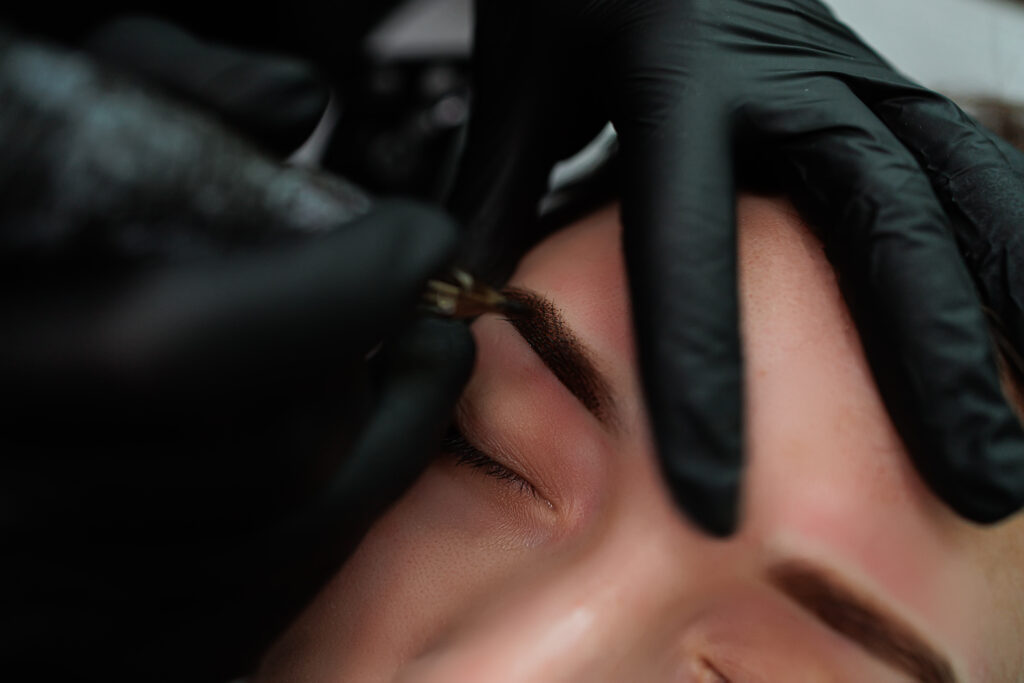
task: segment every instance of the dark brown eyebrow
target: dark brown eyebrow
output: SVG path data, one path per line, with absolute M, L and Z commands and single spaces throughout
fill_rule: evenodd
M 519 288 L 506 288 L 502 294 L 522 305 L 523 314 L 507 318 L 533 350 L 564 386 L 604 425 L 611 426 L 612 399 L 607 380 L 596 368 L 587 349 L 577 338 L 566 324 L 560 312 L 551 301 L 535 292 Z
M 836 632 L 850 639 L 874 656 L 923 683 L 956 683 L 957 679 L 948 660 L 942 656 L 908 625 L 872 605 L 871 601 L 857 594 L 828 572 L 802 561 L 789 561 L 771 568 L 769 575 L 773 583 L 794 600 Z

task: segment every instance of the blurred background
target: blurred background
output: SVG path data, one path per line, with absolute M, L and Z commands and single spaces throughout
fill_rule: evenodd
M 1020 0 L 823 0 L 840 18 L 857 32 L 884 57 L 904 73 L 925 85 L 958 101 L 962 106 L 1019 147 L 1024 147 L 1024 3 Z

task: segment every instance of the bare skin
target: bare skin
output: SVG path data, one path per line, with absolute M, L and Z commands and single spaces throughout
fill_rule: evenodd
M 1024 517 L 985 529 L 962 521 L 933 496 L 917 476 L 881 402 L 855 330 L 820 244 L 785 201 L 747 196 L 739 202 L 741 310 L 746 363 L 748 460 L 740 531 L 725 542 L 705 537 L 677 512 L 659 478 L 635 363 L 617 208 L 609 207 L 551 237 L 526 256 L 511 282 L 550 298 L 605 379 L 612 397 L 611 418 L 605 425 L 562 385 L 509 323 L 489 315 L 477 321 L 478 364 L 460 405 L 458 424 L 467 439 L 516 477 L 502 476 L 443 455 L 376 525 L 353 557 L 269 653 L 256 680 L 459 681 L 664 681 L 705 682 L 921 680 L 818 618 L 771 579 L 779 563 L 795 562 L 827 573 L 921 637 L 962 681 L 1016 681 L 1024 672 L 1019 652 L 1024 620 Z

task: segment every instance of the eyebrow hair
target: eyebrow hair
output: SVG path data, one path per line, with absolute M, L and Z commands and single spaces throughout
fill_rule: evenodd
M 908 625 L 872 605 L 870 601 L 846 587 L 833 575 L 804 561 L 788 561 L 772 568 L 769 572 L 772 582 L 794 600 L 836 632 L 855 642 L 872 655 L 924 683 L 957 683 L 950 663 L 933 648 Z
M 503 295 L 521 305 L 522 313 L 506 318 L 525 340 L 531 348 L 562 384 L 604 425 L 611 426 L 612 399 L 607 380 L 597 369 L 591 359 L 591 354 L 566 324 L 560 312 L 550 300 L 533 291 L 514 287 L 502 290 Z

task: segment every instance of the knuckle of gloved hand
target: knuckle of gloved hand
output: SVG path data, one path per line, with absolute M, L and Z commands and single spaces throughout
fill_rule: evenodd
M 889 243 L 881 237 L 925 239 L 930 245 L 943 236 L 948 220 L 929 183 L 918 167 L 911 168 L 896 159 L 888 166 L 865 167 L 845 177 L 847 181 L 835 180 L 831 190 L 817 193 L 816 203 L 821 214 L 818 220 L 823 230 L 823 235 L 830 247 L 854 255 Z
M 955 103 L 947 97 L 915 87 L 909 92 L 884 100 L 873 107 L 914 154 L 926 170 L 941 183 L 950 183 L 963 173 L 969 173 L 977 168 L 989 166 L 994 162 L 1005 163 L 1005 158 L 981 130 L 976 122 Z
M 899 89 L 873 104 L 873 108 L 881 114 L 898 135 L 905 133 L 925 137 L 930 130 L 938 133 L 951 132 L 946 126 L 965 122 L 967 116 L 952 100 L 942 95 L 913 84 Z
M 845 186 L 839 186 L 846 198 L 845 207 L 847 212 L 861 210 L 868 208 L 876 212 L 881 211 L 886 207 L 891 207 L 895 212 L 911 206 L 934 204 L 931 187 L 921 169 L 909 158 L 904 158 L 900 155 L 890 155 L 884 159 L 863 159 L 855 168 L 851 168 L 846 180 Z

